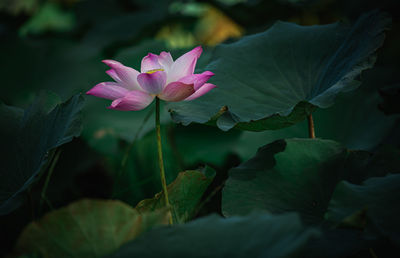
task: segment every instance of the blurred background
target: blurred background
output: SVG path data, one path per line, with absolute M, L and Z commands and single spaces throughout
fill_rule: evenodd
M 41 91 L 49 91 L 55 93 L 65 100 L 78 93 L 84 93 L 99 82 L 109 81 L 102 59 L 114 59 L 139 70 L 141 59 L 150 52 L 157 54 L 164 50 L 169 51 L 175 59 L 193 47 L 202 45 L 204 50 L 196 69 L 200 71 L 205 68 L 215 46 L 235 41 L 244 36 L 267 30 L 277 19 L 304 25 L 326 24 L 338 21 L 352 22 L 362 13 L 378 8 L 389 13 L 393 19 L 393 24 L 389 31 L 383 47 L 378 52 L 378 59 L 374 68 L 362 73 L 362 86 L 356 91 L 340 95 L 333 107 L 315 112 L 316 133 L 318 137 L 336 140 L 353 149 L 374 150 L 391 143 L 392 147 L 399 147 L 399 109 L 400 86 L 397 74 L 400 66 L 400 24 L 399 1 L 379 0 L 211 0 L 199 1 L 91 0 L 0 0 L 0 53 L 1 101 L 8 105 L 26 108 Z M 12 247 L 21 229 L 33 218 L 38 218 L 45 212 L 84 197 L 120 199 L 134 206 L 142 199 L 151 197 L 162 189 L 159 183 L 154 124 L 153 105 L 139 112 L 120 112 L 106 109 L 110 101 L 86 96 L 83 112 L 83 129 L 80 137 L 63 146 L 48 189 L 49 204 L 43 212 L 33 211 L 28 203 L 7 216 L 0 217 L 0 255 L 7 253 Z M 209 192 L 223 184 L 228 170 L 254 155 L 258 147 L 277 139 L 288 137 L 307 137 L 307 127 L 306 122 L 281 130 L 258 133 L 231 130 L 223 133 L 218 128 L 204 125 L 190 125 L 186 127 L 172 123 L 167 109 L 162 114 L 165 163 L 168 183 L 173 181 L 178 172 L 207 165 L 217 170 L 217 178 L 210 187 Z M 209 203 L 205 205 L 199 215 L 220 211 L 220 197 L 217 191 Z M 38 199 L 44 183 L 42 179 L 34 187 L 29 198 Z

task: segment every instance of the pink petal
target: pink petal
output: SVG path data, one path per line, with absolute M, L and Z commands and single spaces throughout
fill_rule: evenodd
M 120 78 L 118 76 L 115 70 L 114 69 L 110 69 L 105 72 L 113 79 L 118 82 L 122 82 Z
M 168 78 L 167 82 L 170 82 L 177 81 L 185 76 L 193 74 L 197 61 L 197 60 L 200 56 L 202 52 L 202 48 L 203 47 L 199 46 L 186 53 L 177 59 L 172 66 L 171 72 L 168 74 Z
M 201 96 L 205 94 L 217 86 L 215 85 L 210 83 L 206 83 L 202 86 L 196 91 L 191 95 L 185 99 L 185 101 L 189 101 L 200 97 Z
M 201 74 L 196 74 L 188 75 L 180 79 L 179 81 L 182 82 L 186 84 L 194 84 L 194 89 L 197 90 L 213 76 L 215 74 L 209 71 L 206 71 Z
M 151 94 L 159 94 L 163 89 L 166 83 L 166 73 L 163 71 L 157 71 L 153 73 L 142 73 L 138 75 L 137 79 L 142 89 Z
M 158 58 L 158 62 L 160 63 L 164 70 L 168 72 L 171 68 L 174 62 L 173 61 L 171 54 L 168 52 L 162 51 L 164 52 L 161 52 Z
M 140 90 L 140 88 L 137 81 L 137 77 L 140 73 L 134 69 L 130 67 L 125 66 L 122 64 L 116 61 L 112 60 L 103 60 L 103 64 L 104 63 L 114 70 L 121 82 L 121 86 L 128 88 L 126 89 L 136 90 Z
M 181 82 L 172 82 L 165 87 L 163 91 L 159 96 L 159 98 L 168 101 L 174 102 L 183 100 L 194 93 L 194 89 L 192 84 L 185 84 Z
M 154 54 L 150 53 L 142 59 L 141 64 L 141 71 L 142 73 L 153 70 L 162 68 L 158 61 L 158 56 Z
M 113 100 L 124 97 L 125 95 L 129 93 L 129 90 L 120 86 L 118 83 L 110 82 L 103 82 L 98 84 L 88 91 L 86 94 L 91 95 L 102 98 Z
M 143 109 L 149 105 L 152 101 L 154 97 L 144 92 L 135 90 L 130 92 L 125 96 L 117 99 L 112 102 L 111 106 L 107 107 L 110 109 L 125 111 L 135 111 Z

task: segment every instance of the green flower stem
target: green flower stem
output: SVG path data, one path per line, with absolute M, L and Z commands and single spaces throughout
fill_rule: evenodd
M 169 208 L 170 208 L 170 205 L 168 196 L 167 185 L 165 177 L 165 173 L 163 161 L 162 148 L 161 140 L 160 123 L 160 101 L 158 97 L 156 97 L 156 130 L 157 138 L 158 156 L 160 171 L 161 182 L 165 199 L 165 206 Z M 172 214 L 169 219 L 169 224 L 173 224 L 172 218 Z

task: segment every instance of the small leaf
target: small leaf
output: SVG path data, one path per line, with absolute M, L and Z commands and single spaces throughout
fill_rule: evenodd
M 195 215 L 200 201 L 206 189 L 213 180 L 216 172 L 207 166 L 204 172 L 194 171 L 195 170 L 180 172 L 176 180 L 167 186 L 169 197 L 169 201 L 171 205 L 173 220 L 178 223 L 182 223 L 188 221 Z M 140 212 L 150 212 L 165 207 L 165 201 L 163 192 L 158 192 L 153 199 L 146 199 L 138 203 L 136 209 Z
M 189 223 L 168 228 L 162 228 L 153 230 L 134 241 L 128 243 L 109 258 L 148 257 L 214 257 L 218 258 L 227 257 L 301 257 L 300 252 L 309 240 L 319 236 L 319 232 L 313 228 L 307 228 L 303 226 L 298 215 L 293 213 L 278 216 L 262 213 L 244 217 L 234 217 L 226 219 L 213 215 L 190 222 Z
M 102 257 L 116 250 L 124 243 L 135 238 L 141 234 L 156 226 L 168 224 L 168 218 L 171 214 L 165 209 L 141 214 L 131 207 L 119 201 L 109 200 L 93 200 L 85 199 L 71 204 L 65 207 L 47 214 L 39 221 L 30 223 L 23 231 L 18 240 L 15 248 L 18 253 L 39 253 L 44 257 Z

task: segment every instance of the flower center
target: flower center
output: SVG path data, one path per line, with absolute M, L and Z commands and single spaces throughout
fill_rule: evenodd
M 154 73 L 158 71 L 164 71 L 164 69 L 152 69 L 154 70 L 149 70 L 145 72 L 149 74 L 150 74 Z

